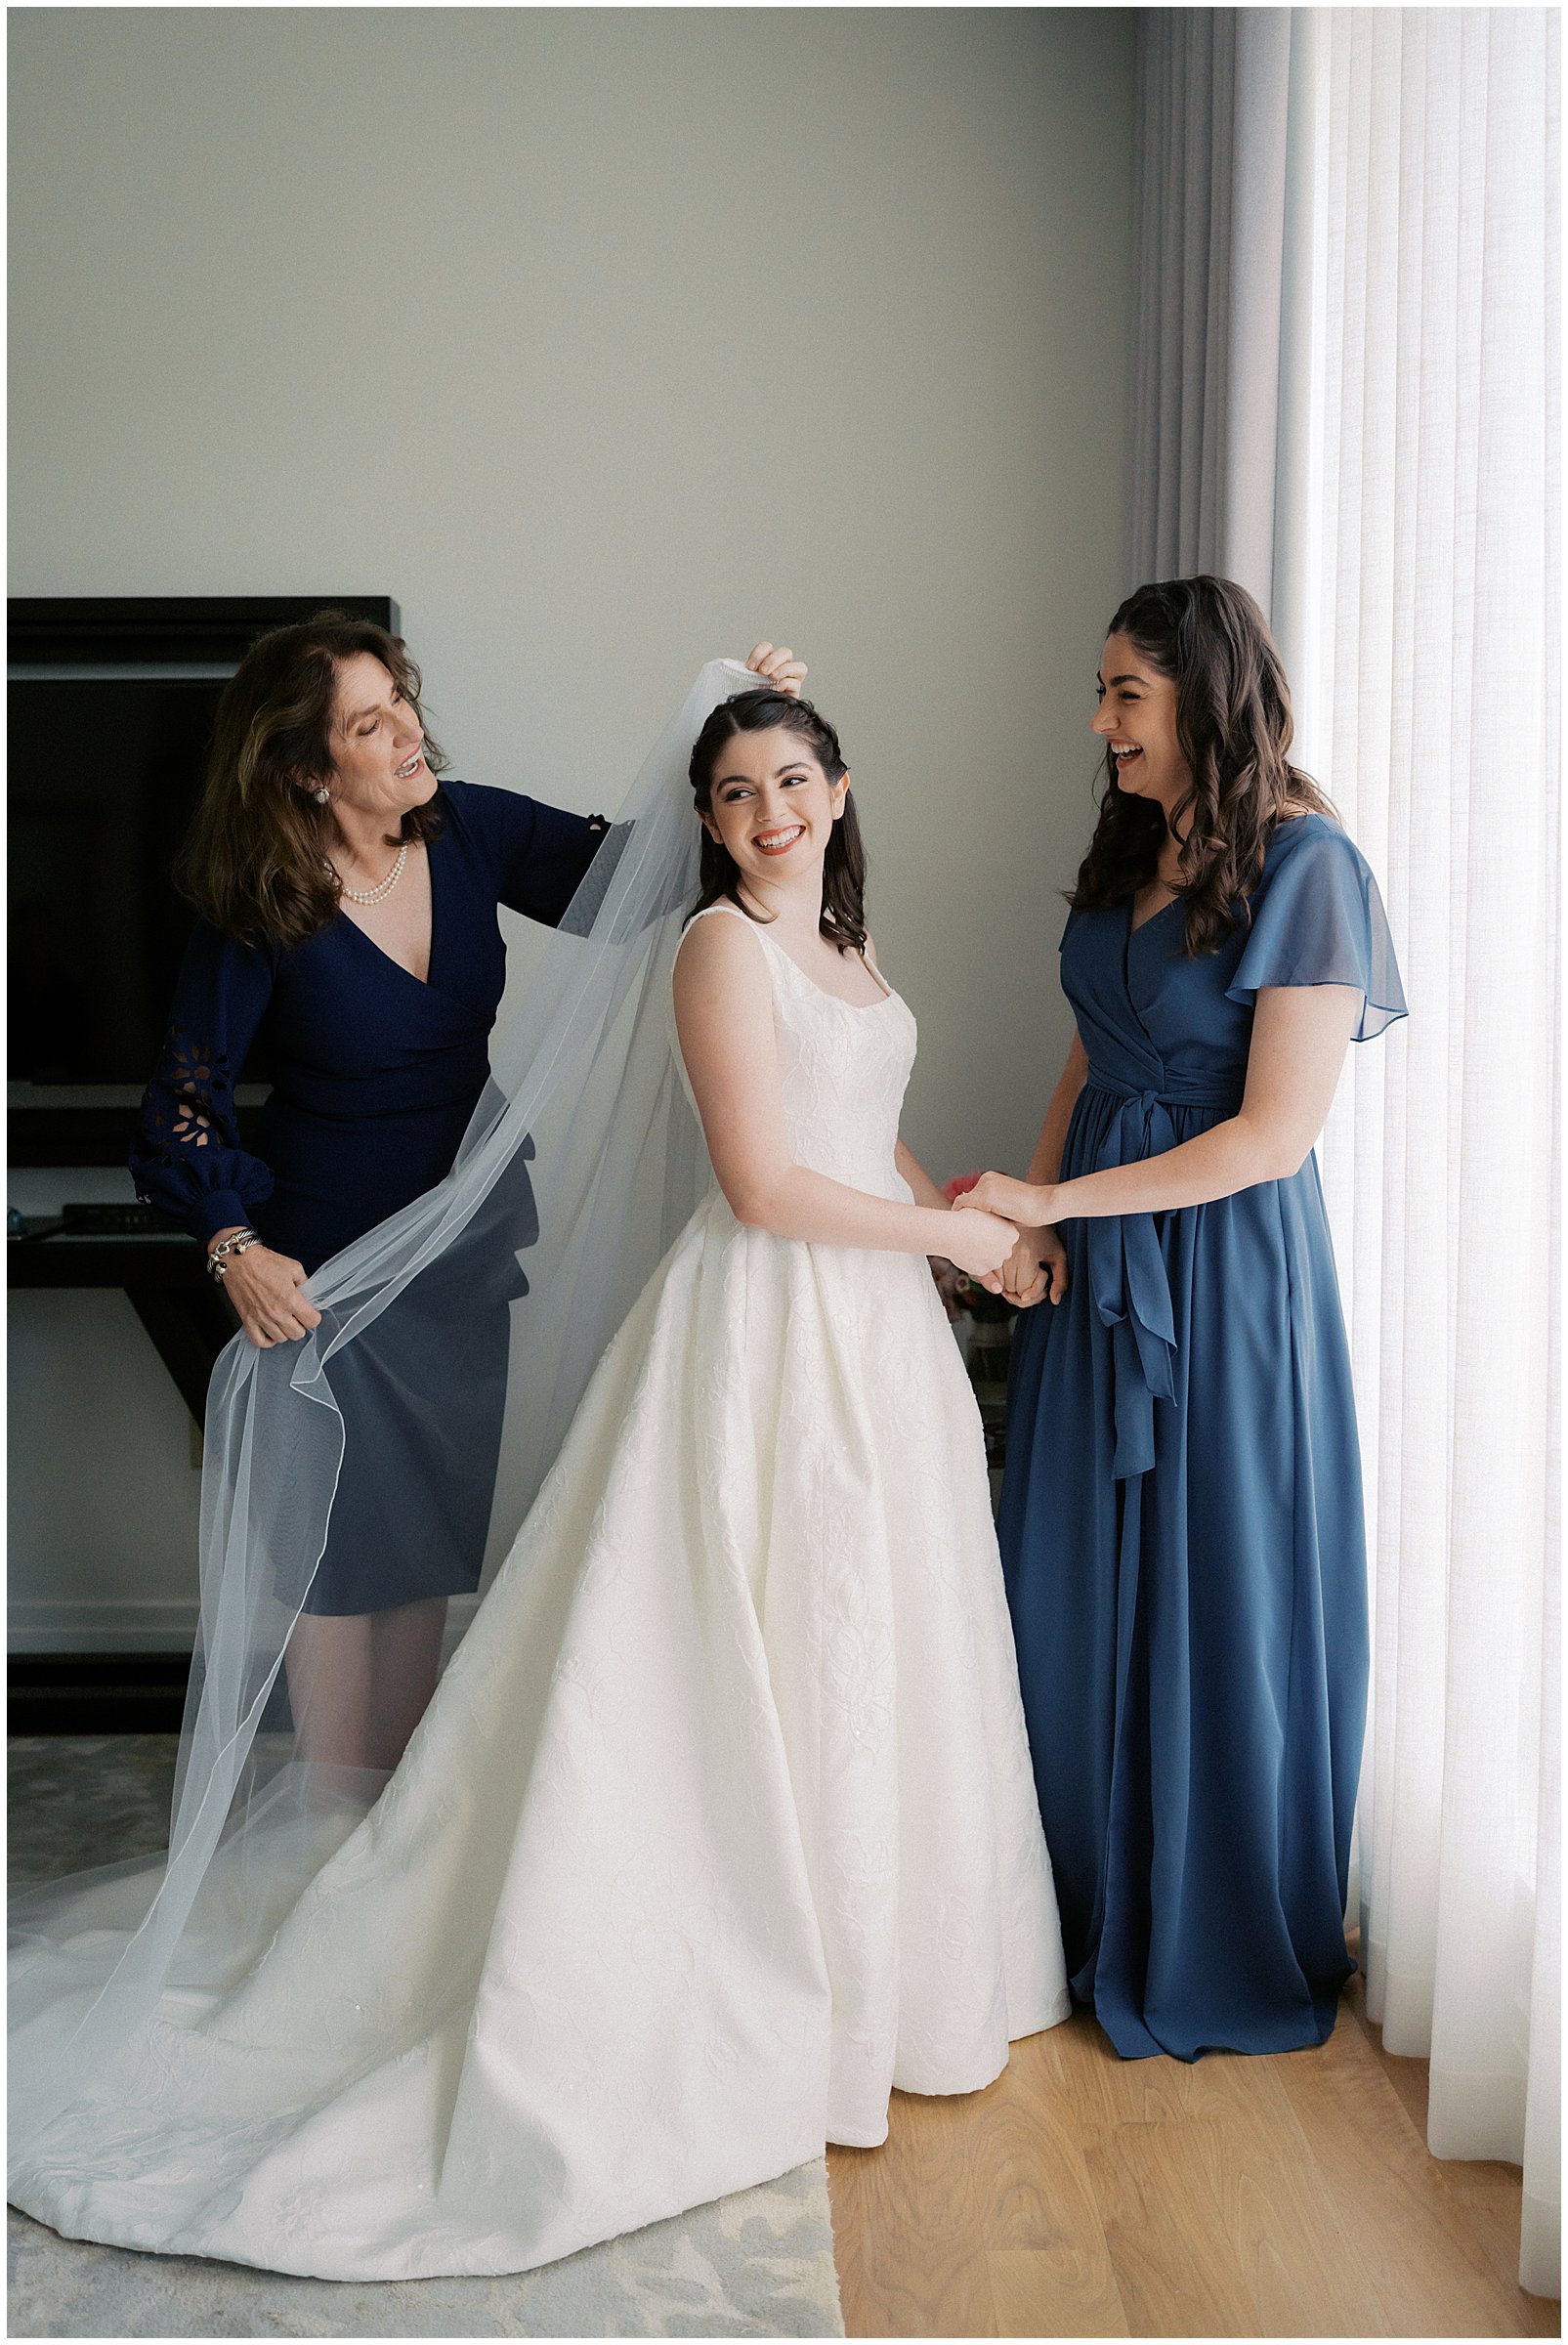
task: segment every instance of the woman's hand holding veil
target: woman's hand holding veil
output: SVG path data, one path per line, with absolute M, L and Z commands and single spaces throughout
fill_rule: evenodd
M 796 660 L 788 647 L 776 647 L 766 640 L 755 645 L 746 660 L 745 666 L 780 692 L 798 697 L 809 670 L 805 663 Z

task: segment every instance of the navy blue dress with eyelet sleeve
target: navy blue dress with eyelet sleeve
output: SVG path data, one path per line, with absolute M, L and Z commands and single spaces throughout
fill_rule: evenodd
M 1318 1167 L 1312 1155 L 1296 1172 L 1190 1209 L 1063 1222 L 1071 1278 L 1064 1300 L 1029 1309 L 1016 1324 L 999 1534 L 1031 1745 L 1073 1986 L 1123 2055 L 1281 2052 L 1324 2041 L 1351 1970 L 1342 1924 L 1369 1670 L 1363 1503 L 1350 1364 Z M 1060 967 L 1089 1067 L 1063 1146 L 1063 1180 L 1164 1153 L 1234 1115 L 1242 1101 L 1256 995 L 1272 987 L 1345 985 L 1361 998 L 1353 1040 L 1371 1040 L 1406 1009 L 1377 881 L 1338 826 L 1315 813 L 1278 826 L 1245 924 L 1210 955 L 1187 956 L 1179 899 L 1133 930 L 1126 904 L 1070 915 Z
M 605 821 L 558 810 L 508 790 L 446 781 L 438 789 L 443 828 L 428 847 L 432 927 L 428 979 L 417 980 L 341 912 L 305 944 L 285 951 L 245 945 L 198 921 L 185 957 L 161 1062 L 145 1095 L 131 1166 L 139 1196 L 180 1220 L 200 1240 L 241 1222 L 311 1271 L 445 1176 L 488 1076 L 487 1041 L 503 992 L 506 959 L 497 907 L 559 924 L 607 831 Z M 330 1614 L 366 1611 L 478 1587 L 490 1493 L 471 1474 L 472 1489 L 434 1495 L 428 1522 L 381 1521 L 373 1493 L 340 1485 L 328 1543 L 306 1608 Z M 466 1337 L 461 1373 L 466 1406 L 491 1409 L 497 1441 L 504 1395 L 508 1299 L 528 1289 L 518 1272 L 506 1296 L 490 1293 Z M 249 1052 L 262 1043 L 273 1081 L 254 1154 L 240 1146 L 233 1096 Z M 515 1183 L 520 1247 L 537 1234 L 530 1188 L 522 1151 L 504 1177 Z

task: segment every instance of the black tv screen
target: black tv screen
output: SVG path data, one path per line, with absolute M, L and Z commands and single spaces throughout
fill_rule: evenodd
M 39 1085 L 144 1085 L 154 1068 L 192 912 L 175 890 L 171 869 L 198 793 L 223 678 L 168 676 L 19 678 L 9 680 L 9 1080 Z

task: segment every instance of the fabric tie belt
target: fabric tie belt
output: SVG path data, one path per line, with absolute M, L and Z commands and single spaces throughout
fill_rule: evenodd
M 1115 1448 L 1113 1471 L 1118 1480 L 1143 1474 L 1154 1466 L 1154 1400 L 1174 1398 L 1175 1335 L 1169 1282 L 1152 1213 L 1085 1218 L 1086 1256 L 1091 1293 L 1100 1318 L 1111 1334 Z M 1237 1087 L 1133 1089 L 1090 1071 L 1085 1087 L 1120 1102 L 1084 1173 L 1105 1171 L 1165 1153 L 1178 1143 L 1171 1111 L 1188 1106 L 1235 1113 L 1242 1101 Z

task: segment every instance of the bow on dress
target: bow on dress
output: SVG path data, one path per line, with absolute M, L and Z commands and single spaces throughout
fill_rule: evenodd
M 1115 1446 L 1113 1472 L 1119 1480 L 1140 1475 L 1154 1467 L 1154 1400 L 1174 1398 L 1175 1333 L 1168 1276 L 1153 1214 L 1147 1212 L 1088 1218 L 1085 1223 L 1089 1285 L 1100 1320 L 1111 1331 Z M 1091 1068 L 1087 1083 L 1120 1102 L 1085 1172 L 1102 1172 L 1165 1153 L 1179 1143 L 1171 1110 L 1192 1107 L 1234 1113 L 1241 1102 L 1237 1091 L 1193 1087 L 1130 1089 Z

